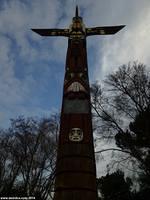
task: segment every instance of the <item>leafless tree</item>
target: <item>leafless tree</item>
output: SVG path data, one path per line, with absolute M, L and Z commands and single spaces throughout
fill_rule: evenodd
M 150 107 L 150 75 L 145 65 L 140 63 L 134 62 L 127 65 L 121 65 L 117 71 L 107 76 L 104 82 L 104 89 L 97 83 L 93 84 L 91 89 L 92 99 L 92 106 L 94 113 L 94 117 L 101 118 L 101 123 L 98 123 L 102 133 L 107 133 L 107 137 L 111 132 L 111 135 L 119 131 L 124 132 L 128 126 L 131 121 L 135 120 L 137 114 L 139 114 L 145 110 Z
M 53 115 L 50 119 L 43 118 L 43 119 L 28 118 L 20 117 L 16 119 L 11 121 L 11 127 L 5 131 L 1 131 L 0 150 L 1 153 L 0 158 L 0 168 L 2 169 L 0 175 L 0 193 L 4 195 L 14 195 L 14 193 L 22 196 L 23 194 L 29 196 L 38 196 L 38 198 L 45 199 L 50 195 L 53 184 L 55 168 L 56 152 L 57 145 L 56 138 L 59 128 L 59 124 L 58 117 Z
M 132 157 L 138 161 L 142 170 L 149 176 L 150 168 L 149 162 L 150 154 L 150 122 L 150 74 L 148 70 L 145 65 L 140 63 L 135 62 L 120 66 L 118 70 L 107 76 L 104 82 L 104 87 L 102 88 L 99 84 L 95 83 L 91 88 L 92 100 L 93 116 L 96 126 L 96 133 L 103 138 L 115 138 L 117 145 L 119 149 L 112 148 L 112 151 L 121 150 L 125 153 L 130 154 L 129 159 Z

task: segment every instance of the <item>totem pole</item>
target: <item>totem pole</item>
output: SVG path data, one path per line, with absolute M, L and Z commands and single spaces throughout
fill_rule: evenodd
M 90 97 L 90 91 L 88 73 L 87 55 L 86 42 L 86 37 L 96 35 L 103 35 L 114 34 L 120 30 L 124 27 L 123 25 L 119 26 L 102 27 L 98 27 L 86 28 L 81 17 L 78 14 L 78 7 L 76 7 L 75 17 L 73 17 L 71 25 L 68 29 L 31 29 L 42 36 L 63 36 L 68 37 L 68 48 L 67 52 L 65 72 L 62 104 L 60 124 L 60 130 L 58 146 L 57 159 L 55 177 L 55 189 L 54 200 L 97 200 L 96 174 L 96 170 L 93 141 L 92 121 Z

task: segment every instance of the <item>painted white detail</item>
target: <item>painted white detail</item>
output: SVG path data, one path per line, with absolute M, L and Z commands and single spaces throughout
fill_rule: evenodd
M 83 75 L 83 73 L 79 73 L 79 77 L 82 77 Z
M 78 81 L 74 82 L 68 87 L 67 92 L 71 92 L 69 91 L 75 92 L 84 91 L 85 92 L 86 91 L 84 87 L 83 88 L 83 84 L 82 86 L 79 82 L 76 82 Z
M 69 140 L 75 142 L 79 142 L 83 140 L 83 131 L 79 128 L 72 128 L 69 134 Z
M 106 33 L 105 32 L 102 28 L 100 31 L 100 35 L 101 33 L 102 35 Z

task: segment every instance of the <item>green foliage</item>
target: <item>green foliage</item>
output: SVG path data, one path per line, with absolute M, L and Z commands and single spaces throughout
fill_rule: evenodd
M 120 133 L 118 132 L 115 137 L 117 146 L 121 147 L 122 149 L 126 149 L 130 150 L 132 156 L 136 158 L 140 163 L 141 164 L 141 168 L 144 170 L 147 175 L 150 175 L 150 125 L 149 121 L 150 117 L 150 110 L 149 108 L 139 114 L 138 114 L 133 122 L 131 122 L 129 126 L 130 130 L 127 131 L 123 133 Z
M 131 179 L 127 178 L 125 181 L 124 174 L 124 173 L 118 170 L 118 171 L 115 172 L 111 174 L 107 174 L 106 176 L 102 177 L 97 180 L 98 184 L 98 189 L 100 190 L 102 197 L 102 199 L 107 200 L 130 200 L 131 198 L 131 194 L 130 189 L 132 184 Z

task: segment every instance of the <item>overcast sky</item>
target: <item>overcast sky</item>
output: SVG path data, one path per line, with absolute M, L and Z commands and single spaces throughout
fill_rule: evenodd
M 31 31 L 31 28 L 68 28 L 74 15 L 76 2 L 79 6 L 81 15 L 87 27 L 95 26 L 114 25 L 119 25 L 123 24 L 127 26 L 114 36 L 95 36 L 87 38 L 88 57 L 90 77 L 90 82 L 99 81 L 104 79 L 105 75 L 117 69 L 119 65 L 137 60 L 150 66 L 150 55 L 149 51 L 150 45 L 150 0 L 81 0 L 79 1 L 71 0 L 0 0 L 0 127 L 7 127 L 9 123 L 9 118 L 14 118 L 20 115 L 31 116 L 48 116 L 53 112 L 61 109 L 61 101 L 63 82 L 66 51 L 67 49 L 67 39 L 62 37 L 59 38 L 55 37 L 42 37 Z

